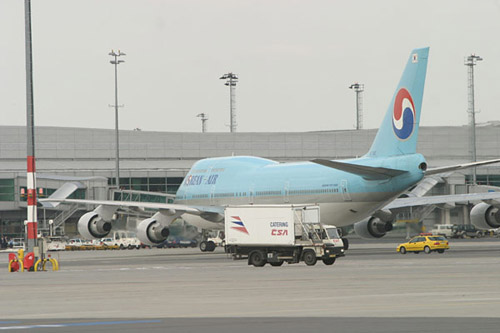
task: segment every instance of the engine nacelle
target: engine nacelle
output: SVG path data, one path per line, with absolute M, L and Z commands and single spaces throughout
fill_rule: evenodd
M 161 243 L 166 240 L 169 234 L 169 228 L 165 226 L 160 223 L 154 218 L 149 218 L 140 222 L 137 228 L 137 236 L 139 240 L 143 243 L 147 245 L 155 245 Z
M 110 221 L 105 221 L 97 212 L 93 211 L 85 214 L 80 218 L 77 225 L 79 233 L 85 238 L 90 240 L 91 239 L 102 238 L 108 235 L 111 230 L 112 225 Z
M 494 206 L 485 203 L 476 204 L 472 209 L 470 213 L 471 223 L 479 229 L 494 229 L 500 227 L 500 209 Z
M 384 236 L 387 232 L 392 230 L 393 227 L 391 222 L 386 222 L 376 217 L 371 217 L 366 219 L 360 222 L 354 223 L 354 229 L 357 235 L 363 238 L 380 238 Z

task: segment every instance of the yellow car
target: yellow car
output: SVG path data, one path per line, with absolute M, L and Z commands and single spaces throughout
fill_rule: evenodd
M 444 253 L 445 250 L 449 249 L 448 241 L 444 237 L 435 235 L 420 235 L 412 238 L 409 242 L 405 243 L 399 244 L 396 251 L 402 254 L 406 254 L 407 252 L 411 252 L 418 253 L 422 251 L 428 254 L 436 250 L 439 253 Z

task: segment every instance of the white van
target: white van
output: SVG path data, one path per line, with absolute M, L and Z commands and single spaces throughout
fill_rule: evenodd
M 431 230 L 431 233 L 435 235 L 438 235 L 448 237 L 448 238 L 453 236 L 454 233 L 453 228 L 454 225 L 452 224 L 438 224 L 440 225 L 435 225 L 434 229 Z
M 131 249 L 135 248 L 140 250 L 141 245 L 140 241 L 133 232 L 121 230 L 117 230 L 109 234 L 108 237 L 102 239 L 104 244 L 110 246 L 118 246 L 121 250 L 126 248 Z

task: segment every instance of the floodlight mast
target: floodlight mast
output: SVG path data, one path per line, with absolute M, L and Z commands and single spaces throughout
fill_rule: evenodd
M 474 76 L 474 67 L 478 61 L 482 61 L 484 59 L 476 54 L 472 54 L 469 56 L 465 57 L 465 64 L 468 68 L 468 106 L 469 122 L 470 134 L 469 132 L 471 158 L 472 162 L 477 162 L 476 147 L 476 123 L 475 114 L 477 113 L 475 110 L 475 103 Z M 475 166 L 472 170 L 472 182 L 474 186 L 477 182 L 477 174 Z
M 238 83 L 238 79 L 237 75 L 231 72 L 226 74 L 225 74 L 219 78 L 222 79 L 227 80 L 225 83 L 226 86 L 229 86 L 230 90 L 230 132 L 236 132 L 237 123 L 236 122 L 236 111 L 235 88 L 237 81 Z
M 201 113 L 196 116 L 199 117 L 200 117 L 202 122 L 202 133 L 205 133 L 207 131 L 207 127 L 206 123 L 208 119 L 208 114 L 202 113 Z
M 111 56 L 115 58 L 109 62 L 114 65 L 115 69 L 115 102 L 114 106 L 115 110 L 115 138 L 116 142 L 115 145 L 116 167 L 115 165 L 116 173 L 116 178 L 115 183 L 117 188 L 120 189 L 119 153 L 119 131 L 118 112 L 118 108 L 123 106 L 118 106 L 118 96 L 117 73 L 117 68 L 118 64 L 125 62 L 124 60 L 118 60 L 118 57 L 127 55 L 119 50 L 117 54 L 113 49 L 109 54 Z
M 355 83 L 348 87 L 356 92 L 356 130 L 362 129 L 363 127 L 363 98 L 362 93 L 364 90 L 364 84 Z

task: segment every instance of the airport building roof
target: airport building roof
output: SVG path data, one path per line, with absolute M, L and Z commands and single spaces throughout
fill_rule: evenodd
M 174 132 L 120 131 L 120 168 L 125 171 L 157 172 L 169 170 L 176 174 L 190 168 L 195 161 L 203 158 L 236 155 L 250 155 L 273 159 L 279 161 L 295 161 L 316 158 L 341 159 L 364 155 L 369 149 L 372 141 L 376 134 L 377 129 L 345 130 L 313 132 L 245 133 L 186 133 Z M 115 168 L 115 130 L 105 129 L 48 127 L 37 127 L 35 131 L 36 139 L 35 144 L 37 163 L 37 170 L 46 173 L 68 173 L 81 172 L 80 176 L 104 176 Z M 470 161 L 469 130 L 467 126 L 459 127 L 420 127 L 418 151 L 426 157 L 430 166 L 438 166 Z M 0 126 L 0 172 L 18 172 L 25 169 L 26 147 L 26 130 L 24 126 Z M 477 160 L 498 158 L 500 154 L 500 125 L 492 123 L 486 126 L 477 126 Z

